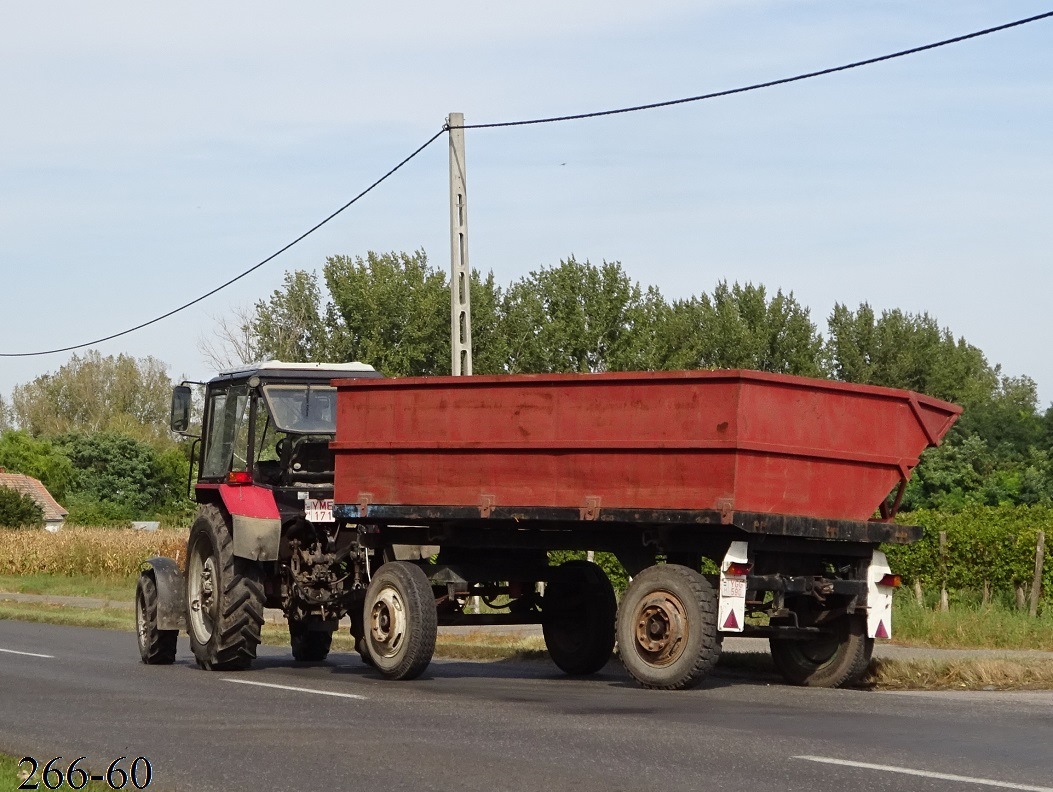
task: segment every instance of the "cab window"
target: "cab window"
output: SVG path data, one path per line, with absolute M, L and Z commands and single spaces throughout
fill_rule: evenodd
M 207 442 L 201 469 L 201 478 L 223 478 L 230 470 L 247 470 L 249 457 L 247 441 L 248 385 L 238 385 L 213 394 L 209 397 Z

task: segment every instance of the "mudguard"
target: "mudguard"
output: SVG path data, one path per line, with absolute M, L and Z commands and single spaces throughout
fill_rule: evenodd
M 157 628 L 161 630 L 186 630 L 185 580 L 176 561 L 163 557 L 154 557 L 145 561 L 143 565 L 152 571 L 156 584 L 158 600 L 157 615 Z M 143 575 L 148 572 L 144 568 Z
M 262 487 L 239 485 L 220 485 L 219 490 L 223 503 L 232 519 L 233 535 L 233 555 L 255 561 L 273 561 L 278 559 L 281 529 L 281 520 L 273 492 Z
M 885 575 L 891 574 L 891 570 L 886 556 L 883 552 L 875 550 L 867 570 L 868 595 L 867 602 L 867 636 L 875 638 L 892 638 L 892 609 L 894 588 L 880 584 Z
M 721 565 L 718 607 L 718 631 L 724 632 L 742 633 L 745 625 L 745 606 L 747 591 L 747 579 L 745 575 L 729 573 L 732 564 L 748 564 L 748 543 L 744 541 L 732 541 Z

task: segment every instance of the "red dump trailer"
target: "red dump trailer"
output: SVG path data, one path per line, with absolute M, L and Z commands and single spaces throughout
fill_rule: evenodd
M 898 581 L 878 546 L 917 540 L 920 529 L 891 522 L 921 451 L 939 442 L 961 412 L 955 405 L 905 391 L 745 371 L 385 379 L 367 366 L 271 362 L 220 374 L 206 385 L 196 497 L 200 507 L 188 540 L 185 575 L 171 559 L 150 559 L 136 590 L 139 649 L 144 663 L 172 663 L 179 629 L 186 629 L 198 664 L 214 671 L 248 668 L 254 658 L 265 606 L 281 608 L 287 616 L 294 660 L 317 662 L 327 657 L 333 633 L 345 616 L 363 659 L 388 679 L 418 677 L 431 661 L 438 625 L 540 624 L 552 660 L 568 674 L 592 674 L 609 662 L 614 646 L 631 675 L 644 686 L 675 690 L 698 685 L 715 663 L 725 634 L 767 638 L 777 669 L 795 685 L 838 686 L 857 680 L 869 662 L 875 638 L 890 637 L 892 592 Z M 604 570 L 584 559 L 553 563 L 552 551 L 612 552 L 632 578 L 619 602 Z M 185 384 L 174 393 L 172 428 L 186 433 L 192 398 Z
M 841 685 L 858 678 L 869 662 L 874 637 L 891 637 L 891 589 L 898 583 L 877 545 L 918 539 L 920 529 L 891 523 L 910 474 L 924 449 L 939 442 L 960 414 L 960 407 L 911 392 L 747 371 L 338 380 L 335 497 L 337 519 L 358 526 L 363 540 L 394 559 L 390 546 L 428 547 L 414 566 L 436 594 L 438 624 L 540 621 L 554 662 L 572 674 L 594 672 L 607 661 L 616 632 L 620 656 L 631 674 L 647 687 L 680 688 L 697 684 L 715 663 L 723 634 L 768 637 L 777 666 L 787 679 L 800 684 Z M 633 578 L 617 610 L 605 576 L 585 561 L 549 567 L 547 550 L 607 550 L 618 558 Z M 373 597 L 365 602 L 365 632 L 388 636 L 383 628 L 400 596 L 394 586 L 387 601 Z M 469 599 L 477 596 L 504 611 L 482 617 L 466 612 Z M 376 656 L 399 653 L 379 639 L 371 648 Z

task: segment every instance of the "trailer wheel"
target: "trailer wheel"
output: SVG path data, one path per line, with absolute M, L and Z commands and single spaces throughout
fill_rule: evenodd
M 355 646 L 356 650 L 360 655 L 362 661 L 366 666 L 375 667 L 375 661 L 370 653 L 368 644 L 365 637 L 363 636 L 355 639 Z
M 555 568 L 550 575 L 542 602 L 542 625 L 546 646 L 553 662 L 568 675 L 586 675 L 595 673 L 602 669 L 610 659 L 614 648 L 617 602 L 613 588 L 605 572 L 595 563 L 582 560 L 571 560 Z
M 142 662 L 146 664 L 155 665 L 172 664 L 175 658 L 177 646 L 178 630 L 160 630 L 157 625 L 158 595 L 155 577 L 153 571 L 145 571 L 139 575 L 136 592 L 136 624 L 137 640 Z
M 674 563 L 647 567 L 631 581 L 618 609 L 617 630 L 619 653 L 627 670 L 645 688 L 673 690 L 688 689 L 701 683 L 715 664 L 720 654 L 717 626 L 717 600 L 712 585 L 697 571 Z
M 231 532 L 221 512 L 215 506 L 204 506 L 191 528 L 187 557 L 187 625 L 192 650 L 200 667 L 211 670 L 239 670 L 248 668 L 255 658 L 264 619 L 264 592 L 261 573 L 256 563 L 233 556 Z
M 402 561 L 393 561 L 384 564 L 377 569 L 367 590 L 364 611 L 365 643 L 374 666 L 383 675 L 391 679 L 412 679 L 418 677 L 430 663 L 434 651 L 437 628 L 437 618 L 434 595 L 429 581 L 423 570 L 415 564 Z
M 311 629 L 311 620 L 297 620 L 291 619 L 288 621 L 293 659 L 299 662 L 320 662 L 326 659 L 331 648 L 333 631 L 328 629 Z
M 793 685 L 834 688 L 853 684 L 861 678 L 868 668 L 873 651 L 874 639 L 867 636 L 865 618 L 857 616 L 850 616 L 839 619 L 833 633 L 806 640 L 781 639 L 773 638 L 769 640 L 774 665 L 787 682 Z

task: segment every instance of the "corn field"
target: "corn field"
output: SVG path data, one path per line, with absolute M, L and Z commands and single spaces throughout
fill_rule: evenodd
M 109 528 L 67 527 L 55 534 L 40 530 L 18 529 L 0 529 L 0 575 L 17 575 L 44 574 L 117 578 L 138 574 L 142 561 L 153 556 L 165 556 L 175 559 L 182 565 L 185 554 L 186 537 L 183 533 L 171 531 L 146 532 L 127 528 Z

